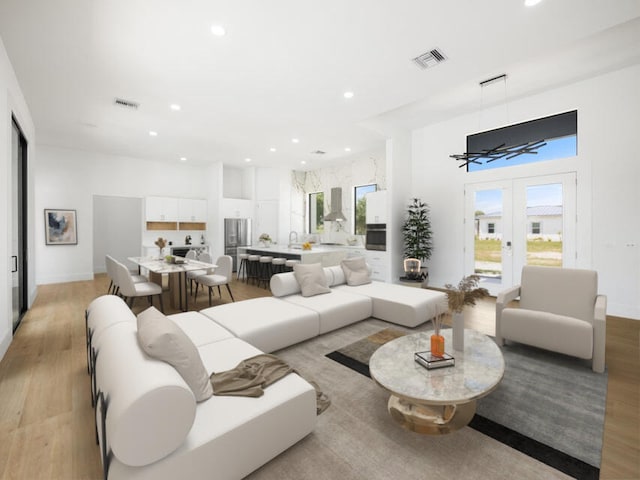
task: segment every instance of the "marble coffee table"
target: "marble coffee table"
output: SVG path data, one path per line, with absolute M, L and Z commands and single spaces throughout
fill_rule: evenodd
M 475 331 L 466 329 L 465 334 L 464 352 L 452 349 L 451 329 L 441 330 L 445 340 L 445 351 L 455 357 L 455 366 L 428 370 L 414 361 L 414 352 L 429 350 L 431 332 L 423 332 L 401 337 L 384 344 L 372 356 L 369 362 L 371 377 L 383 388 L 391 393 L 388 405 L 389 414 L 406 429 L 425 434 L 446 434 L 466 426 L 475 414 L 476 400 L 488 394 L 495 389 L 503 377 L 505 365 L 501 351 L 492 339 Z

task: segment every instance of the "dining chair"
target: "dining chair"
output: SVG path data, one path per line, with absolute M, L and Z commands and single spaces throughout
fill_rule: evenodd
M 209 294 L 209 306 L 212 306 L 212 287 L 217 286 L 219 295 L 222 299 L 220 286 L 225 285 L 233 302 L 235 302 L 230 287 L 229 282 L 231 281 L 232 275 L 233 260 L 231 256 L 227 255 L 219 256 L 216 262 L 217 268 L 215 269 L 215 273 L 202 275 L 195 278 L 196 286 L 196 290 L 195 295 L 197 296 L 199 285 L 207 286 Z
M 190 285 L 190 292 L 193 296 L 193 284 L 196 278 L 199 276 L 213 273 L 213 269 L 201 269 L 199 270 L 187 271 L 187 279 Z M 212 258 L 210 254 L 206 252 L 202 252 L 197 258 L 197 260 L 202 262 L 212 264 Z
M 161 286 L 153 282 L 134 282 L 130 270 L 123 264 L 117 261 L 116 265 L 117 277 L 119 288 L 119 293 L 131 308 L 136 297 L 147 297 L 150 305 L 153 305 L 152 297 L 157 295 L 159 298 L 160 310 L 164 312 L 162 296 L 163 290 Z
M 108 294 L 112 294 L 117 295 L 119 291 L 119 284 L 117 276 L 117 271 L 116 266 L 119 262 L 112 256 L 107 254 L 105 257 L 105 265 L 108 277 L 110 278 L 110 284 L 108 290 Z M 146 276 L 142 275 L 131 274 L 131 277 L 134 283 L 148 282 L 149 280 Z
M 191 249 L 190 249 L 185 256 L 186 259 L 197 259 L 197 253 L 195 250 Z

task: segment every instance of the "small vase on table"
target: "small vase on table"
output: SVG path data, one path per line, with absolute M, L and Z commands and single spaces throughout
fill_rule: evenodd
M 452 344 L 454 350 L 464 351 L 464 313 L 460 312 L 452 311 L 452 325 L 453 329 L 452 334 Z

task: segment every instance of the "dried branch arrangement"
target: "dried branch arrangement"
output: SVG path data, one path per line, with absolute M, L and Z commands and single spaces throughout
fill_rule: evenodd
M 489 295 L 488 289 L 482 288 L 477 287 L 480 278 L 478 275 L 470 275 L 461 280 L 456 287 L 450 284 L 445 285 L 449 309 L 453 312 L 461 313 L 466 305 L 474 306 L 477 300 Z

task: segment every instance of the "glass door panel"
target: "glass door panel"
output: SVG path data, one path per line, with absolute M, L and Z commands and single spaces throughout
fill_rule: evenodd
M 494 295 L 505 287 L 506 282 L 511 282 L 511 235 L 512 227 L 510 214 L 504 215 L 510 211 L 510 204 L 511 190 L 510 182 L 475 185 L 468 185 L 465 190 L 466 211 L 465 226 L 466 233 L 465 252 L 465 271 L 481 276 L 481 286 L 488 289 Z M 505 203 L 506 198 L 510 200 Z
M 514 280 L 519 283 L 522 266 L 529 265 L 556 267 L 574 267 L 576 262 L 576 172 L 562 174 L 519 179 L 514 180 L 514 211 L 519 212 L 514 218 L 514 231 L 518 231 L 521 241 L 516 244 L 517 248 L 514 252 Z

